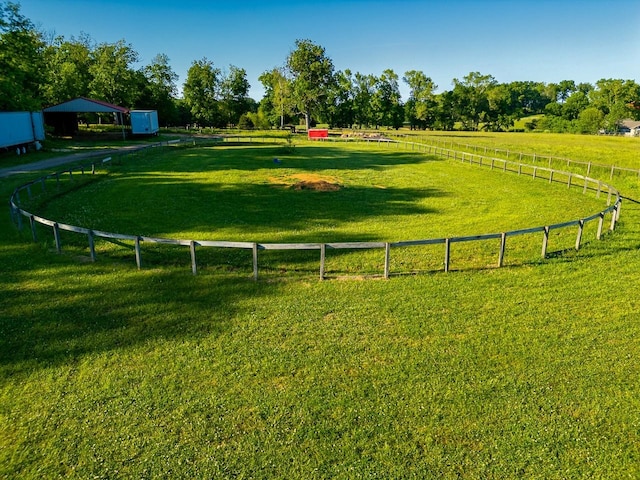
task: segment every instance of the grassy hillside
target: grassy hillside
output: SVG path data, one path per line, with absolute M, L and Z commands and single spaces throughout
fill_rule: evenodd
M 183 266 L 152 265 L 138 272 L 129 262 L 103 260 L 89 265 L 72 251 L 62 256 L 16 232 L 7 215 L 0 218 L 0 476 L 11 478 L 158 478 L 162 477 L 259 478 L 614 478 L 638 476 L 640 406 L 637 279 L 640 262 L 640 207 L 627 200 L 618 229 L 601 242 L 591 242 L 577 253 L 559 255 L 544 262 L 505 268 L 395 277 L 389 280 L 320 281 L 275 275 L 256 283 L 239 273 L 193 275 Z M 640 198 L 637 178 L 623 178 L 619 187 L 628 197 Z M 25 177 L 1 181 L 0 194 L 4 199 Z M 184 224 L 175 224 L 170 232 L 188 233 Z M 166 180 L 156 168 L 155 185 Z M 468 174 L 452 163 L 456 175 Z M 537 189 L 531 181 L 519 184 Z

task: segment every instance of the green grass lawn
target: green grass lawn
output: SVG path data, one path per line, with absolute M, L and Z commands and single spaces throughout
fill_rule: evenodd
M 498 133 L 484 132 L 410 132 L 413 137 L 439 140 L 444 145 L 467 145 L 487 148 L 490 155 L 492 148 L 511 152 L 513 160 L 517 159 L 515 153 L 534 154 L 541 156 L 548 156 L 598 164 L 610 165 L 640 170 L 640 142 L 638 138 L 626 137 L 539 133 L 510 133 L 502 132 Z M 559 168 L 561 163 L 556 161 L 555 168 Z M 485 151 L 478 149 L 478 154 Z
M 398 151 L 397 147 L 365 148 L 361 145 L 308 145 L 299 145 L 295 153 L 283 155 L 282 147 L 274 146 L 185 149 L 170 148 L 160 155 L 132 157 L 104 178 L 69 194 L 34 201 L 31 212 L 60 222 L 105 231 L 166 238 L 227 241 L 304 243 L 367 241 L 391 242 L 495 233 L 562 222 L 585 217 L 606 208 L 605 198 L 598 198 L 593 194 L 583 195 L 581 187 L 568 190 L 565 185 L 548 185 L 547 181 L 509 173 L 488 174 L 483 169 L 430 156 Z M 443 245 L 393 251 L 394 267 L 406 272 L 439 267 L 443 261 Z M 480 266 L 496 262 L 499 239 L 478 244 L 456 244 L 454 264 Z M 381 252 L 343 253 L 332 258 L 331 267 L 353 273 L 358 267 L 380 271 Z M 270 253 L 262 255 L 273 260 L 266 265 L 275 272 L 301 270 L 294 262 L 305 258 L 306 269 L 317 269 L 319 253 Z M 542 233 L 509 241 L 511 259 L 518 262 L 539 260 Z M 575 243 L 575 229 L 553 232 L 553 248 L 562 251 Z M 249 267 L 248 255 L 235 251 L 215 253 L 236 268 L 243 264 Z M 87 247 L 86 237 L 66 235 L 65 243 Z M 596 222 L 588 226 L 588 240 L 595 238 Z M 100 254 L 113 249 L 112 244 L 102 244 Z M 52 239 L 52 235 L 41 230 L 40 237 Z M 157 254 L 160 249 L 154 246 L 150 250 Z M 177 258 L 186 258 L 182 249 Z
M 600 242 L 592 241 L 578 252 L 501 269 L 467 270 L 374 280 L 320 281 L 308 276 L 272 275 L 255 283 L 239 272 L 194 275 L 183 265 L 152 264 L 138 272 L 131 263 L 100 257 L 96 264 L 87 264 L 79 246 L 70 245 L 67 253 L 56 256 L 50 243 L 31 243 L 29 233 L 17 233 L 6 214 L 0 221 L 0 477 L 14 478 L 634 478 L 640 475 L 640 366 L 638 276 L 640 264 L 640 207 L 626 200 L 618 229 Z M 563 202 L 561 214 L 549 207 L 550 215 L 579 215 L 595 199 L 552 184 L 429 158 L 411 162 L 405 151 L 366 164 L 370 151 L 325 149 L 325 158 L 306 159 L 302 145 L 281 167 L 339 177 L 345 188 L 336 192 L 297 192 L 257 178 L 272 173 L 271 151 L 261 159 L 245 150 L 183 151 L 179 170 L 170 156 L 124 164 L 105 178 L 45 206 L 58 214 L 91 191 L 97 201 L 108 187 L 117 189 L 103 222 L 135 227 L 131 203 L 143 202 L 145 188 L 156 194 L 158 204 L 144 208 L 165 226 L 140 225 L 158 234 L 217 233 L 206 226 L 221 219 L 214 216 L 199 224 L 174 210 L 180 220 L 160 216 L 170 191 L 182 200 L 192 186 L 202 195 L 227 194 L 246 200 L 243 183 L 256 184 L 252 199 L 273 200 L 274 191 L 285 196 L 290 207 L 297 193 L 313 195 L 314 204 L 324 194 L 348 195 L 350 189 L 379 194 L 374 214 L 347 196 L 358 213 L 342 225 L 325 210 L 309 208 L 304 219 L 321 219 L 307 232 L 281 232 L 301 222 L 301 218 L 284 218 L 284 227 L 271 228 L 264 219 L 256 232 L 263 239 L 368 235 L 362 225 L 379 222 L 376 239 L 412 234 L 412 216 L 457 232 L 467 225 L 454 215 L 444 224 L 434 221 L 439 212 L 452 212 L 447 203 L 466 191 L 496 200 L 494 189 L 509 193 L 514 204 L 528 205 L 536 198 Z M 484 229 L 502 225 L 479 200 L 462 206 L 469 216 L 481 214 Z M 620 188 L 627 197 L 640 198 L 637 179 L 625 179 Z M 0 195 L 6 199 L 25 176 L 0 181 Z M 226 235 L 245 232 L 239 224 L 222 226 Z M 340 157 L 367 168 L 339 168 Z M 540 213 L 527 207 L 522 214 L 535 220 Z M 419 195 L 402 189 L 428 189 L 431 195 Z M 440 171 L 440 181 L 424 172 Z

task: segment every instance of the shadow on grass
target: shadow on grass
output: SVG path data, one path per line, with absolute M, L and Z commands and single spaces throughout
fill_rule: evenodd
M 420 156 L 396 153 L 385 155 L 356 153 L 357 162 L 351 154 L 346 164 L 339 159 L 344 157 L 344 150 L 321 147 L 307 147 L 303 159 L 284 159 L 280 165 L 274 165 L 268 149 L 249 149 L 263 157 L 244 161 L 241 149 L 202 152 L 193 150 L 184 151 L 179 159 L 153 161 L 149 164 L 125 166 L 123 174 L 117 174 L 96 187 L 91 187 L 50 202 L 50 207 L 32 212 L 57 221 L 94 229 L 136 235 L 174 237 L 182 232 L 195 232 L 193 240 L 270 241 L 275 231 L 280 242 L 320 242 L 388 240 L 370 232 L 340 234 L 340 228 L 350 223 L 376 218 L 383 222 L 385 217 L 394 222 L 405 216 L 434 214 L 438 211 L 425 205 L 423 199 L 446 196 L 447 192 L 431 187 L 417 188 L 366 184 L 367 177 L 356 179 L 336 177 L 337 191 L 298 190 L 290 183 L 296 175 L 312 173 L 321 170 L 327 175 L 334 175 L 333 171 L 387 168 L 399 164 L 422 161 Z M 246 168 L 265 171 L 247 181 L 212 182 L 181 174 L 188 171 L 220 173 Z M 190 155 L 203 155 L 203 159 L 190 161 Z M 247 235 L 235 233 L 230 239 L 229 232 L 240 232 L 246 227 Z M 327 163 L 317 156 L 329 154 Z M 231 157 L 217 157 L 218 152 Z M 283 165 L 289 163 L 295 164 L 288 168 Z
M 250 171 L 267 167 L 275 169 L 290 168 L 303 169 L 307 171 L 328 170 L 343 170 L 382 169 L 394 166 L 428 162 L 445 161 L 439 157 L 429 156 L 419 152 L 399 150 L 391 143 L 389 146 L 376 148 L 364 146 L 360 150 L 341 146 L 316 146 L 302 145 L 295 148 L 292 153 L 285 152 L 282 147 L 252 145 L 244 147 L 240 146 L 187 149 L 168 152 L 168 156 L 150 159 L 152 165 L 164 165 L 164 159 L 168 159 L 165 171 L 180 172 L 196 172 L 212 170 L 245 170 Z M 127 167 L 125 158 L 125 167 L 136 170 L 140 167 L 140 163 Z M 281 163 L 273 163 L 276 157 Z
M 262 295 L 264 286 L 236 276 L 194 277 L 187 271 L 179 272 L 174 269 L 137 271 L 126 266 L 112 264 L 69 265 L 69 259 L 46 251 L 32 252 L 27 256 L 11 247 L 0 249 L 0 261 L 10 260 L 8 275 L 1 275 L 0 283 L 0 378 L 24 372 L 79 360 L 84 355 L 115 350 L 142 347 L 147 343 L 164 339 L 171 341 L 195 341 L 199 338 L 219 335 L 226 331 L 241 309 L 242 299 Z

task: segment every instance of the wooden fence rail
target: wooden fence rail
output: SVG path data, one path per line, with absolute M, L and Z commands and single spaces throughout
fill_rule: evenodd
M 609 180 L 613 180 L 614 175 L 619 172 L 634 175 L 640 177 L 640 169 L 636 169 L 596 163 L 588 161 L 582 161 L 531 152 L 522 152 L 457 142 L 450 140 L 444 140 L 431 136 L 417 136 L 420 144 L 426 144 L 446 149 L 478 154 L 486 156 L 499 156 L 504 157 L 508 160 L 531 164 L 544 163 L 550 168 L 554 166 L 566 165 L 567 168 L 578 167 L 585 171 L 587 176 L 591 175 L 594 169 L 598 169 L 604 174 L 609 175 Z M 416 138 L 416 136 L 408 136 L 404 134 L 392 134 L 398 138 L 402 138 L 404 142 L 409 138 Z
M 42 192 L 46 192 L 46 182 L 54 179 L 59 186 L 61 177 L 67 175 L 72 179 L 74 172 L 85 176 L 85 166 L 79 166 L 44 176 L 15 188 L 9 202 L 11 218 L 21 231 L 23 227 L 22 216 L 29 219 L 33 241 L 37 241 L 36 224 L 51 227 L 58 254 L 62 252 L 60 230 L 87 236 L 88 246 L 91 260 L 96 261 L 95 239 L 101 238 L 108 241 L 132 243 L 138 269 L 142 268 L 142 243 L 161 244 L 189 248 L 192 274 L 198 274 L 197 247 L 243 249 L 252 251 L 253 279 L 258 280 L 259 252 L 273 250 L 317 250 L 319 254 L 319 276 L 321 280 L 326 278 L 326 257 L 327 249 L 337 250 L 376 249 L 382 250 L 384 255 L 384 269 L 381 276 L 388 279 L 391 274 L 391 250 L 399 248 L 432 245 L 444 245 L 443 269 L 449 273 L 451 261 L 451 244 L 500 239 L 500 244 L 496 266 L 503 266 L 509 238 L 521 235 L 543 233 L 541 257 L 546 258 L 549 245 L 549 234 L 553 230 L 577 227 L 575 250 L 580 250 L 585 224 L 594 221 L 598 222 L 596 238 L 602 239 L 605 216 L 611 215 L 609 230 L 613 232 L 620 216 L 622 198 L 614 187 L 597 179 L 569 172 L 465 152 L 461 152 L 437 146 L 405 142 L 390 142 L 386 140 L 386 145 L 410 149 L 425 153 L 489 168 L 545 180 L 566 183 L 568 187 L 580 187 L 584 193 L 592 190 L 598 198 L 605 190 L 608 194 L 606 208 L 587 217 L 554 224 L 502 232 L 455 237 L 408 240 L 393 242 L 338 242 L 316 243 L 268 243 L 159 238 L 107 232 L 57 222 L 31 213 L 21 207 L 21 200 L 26 194 L 30 199 L 33 194 L 32 187 L 38 185 Z M 91 164 L 90 174 L 95 174 L 97 165 L 101 168 L 110 161 L 109 157 L 100 162 Z M 364 139 L 367 143 L 383 141 Z M 241 141 L 247 141 L 246 136 Z

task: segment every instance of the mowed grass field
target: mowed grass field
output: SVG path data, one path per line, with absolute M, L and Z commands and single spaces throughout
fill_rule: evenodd
M 565 185 L 548 186 L 548 181 L 510 174 L 489 174 L 481 169 L 431 156 L 399 151 L 395 144 L 380 148 L 363 145 L 299 145 L 295 152 L 286 154 L 281 146 L 215 147 L 199 149 L 167 149 L 160 155 L 131 157 L 111 170 L 109 177 L 80 188 L 72 181 L 73 194 L 62 194 L 54 188 L 55 198 L 37 198 L 29 208 L 36 214 L 65 223 L 106 231 L 165 238 L 255 242 L 298 243 L 420 240 L 501 232 L 562 222 L 587 216 L 606 208 L 606 196 L 583 195 L 580 186 L 568 191 Z M 439 268 L 443 265 L 444 245 L 394 250 L 393 261 L 403 272 Z M 319 252 L 293 252 L 261 254 L 265 269 L 276 272 L 317 270 Z M 381 250 L 374 252 L 333 252 L 329 264 L 337 273 L 380 272 Z M 496 262 L 500 239 L 481 243 L 456 245 L 453 267 L 481 267 Z M 509 261 L 521 263 L 539 260 L 541 233 L 509 241 Z M 208 267 L 251 268 L 251 252 L 219 251 L 202 253 Z M 186 260 L 185 248 L 145 248 L 149 262 L 161 263 L 171 250 L 175 261 Z M 559 252 L 575 244 L 576 228 L 552 233 L 552 248 Z M 86 237 L 68 234 L 63 240 L 87 250 Z M 588 225 L 586 239 L 594 240 L 597 224 Z M 112 244 L 105 244 L 98 253 L 114 254 Z M 37 235 L 54 242 L 49 228 Z M 131 255 L 131 250 L 119 250 L 116 255 Z
M 32 243 L 29 232 L 17 233 L 7 215 L 0 222 L 0 475 L 11 478 L 635 478 L 640 472 L 639 300 L 640 208 L 627 199 L 618 228 L 601 241 L 589 240 L 579 252 L 570 252 L 575 232 L 555 245 L 560 253 L 538 262 L 540 239 L 507 268 L 476 269 L 496 261 L 484 251 L 469 254 L 458 271 L 395 276 L 388 280 L 357 279 L 320 281 L 310 273 L 318 259 L 274 260 L 266 278 L 254 283 L 235 259 L 213 256 L 198 276 L 164 250 L 158 253 L 138 272 L 127 248 L 100 244 L 97 264 L 87 264 L 83 242 L 65 237 L 65 255 L 55 255 L 50 241 Z M 392 240 L 483 233 L 571 219 L 600 209 L 604 201 L 557 185 L 410 153 L 300 145 L 290 156 L 266 148 L 186 150 L 124 163 L 104 178 L 34 208 L 74 224 L 144 235 L 262 241 Z M 301 176 L 340 185 L 336 191 L 295 190 Z M 640 198 L 637 178 L 623 177 L 614 182 L 630 199 Z M 336 272 L 362 260 L 358 252 L 336 258 Z M 0 192 L 5 198 L 28 177 L 2 180 Z M 405 256 L 411 270 L 421 268 L 420 253 Z M 590 137 L 578 137 L 595 151 Z

